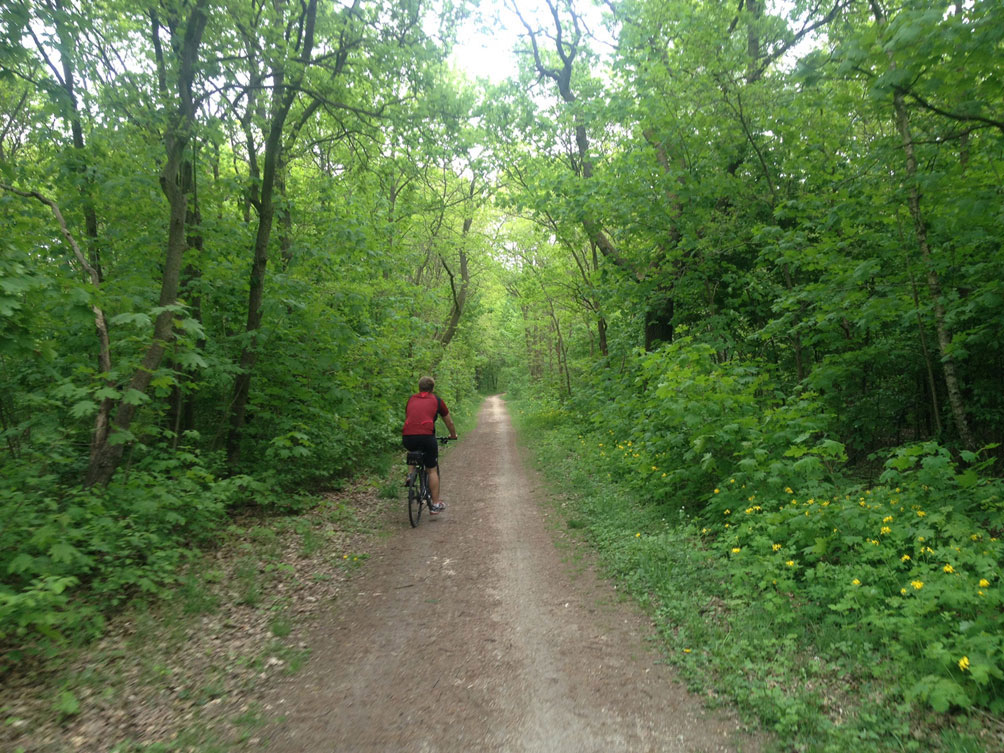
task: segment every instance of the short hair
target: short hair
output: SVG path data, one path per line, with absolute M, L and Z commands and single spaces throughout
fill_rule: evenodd
M 428 376 L 424 376 L 419 379 L 418 386 L 420 392 L 433 392 L 435 385 L 435 381 L 432 377 Z

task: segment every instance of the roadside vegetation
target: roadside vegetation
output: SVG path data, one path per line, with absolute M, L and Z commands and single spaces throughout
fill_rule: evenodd
M 997 751 L 1004 744 L 1004 632 L 1000 631 L 1004 589 L 999 575 L 1004 531 L 1004 483 L 980 473 L 986 467 L 972 458 L 963 471 L 945 449 L 931 443 L 908 445 L 884 454 L 878 474 L 869 480 L 855 473 L 834 442 L 807 437 L 797 424 L 749 421 L 744 430 L 733 424 L 736 413 L 721 421 L 718 400 L 731 400 L 725 389 L 708 384 L 701 416 L 691 415 L 693 429 L 681 422 L 665 433 L 636 418 L 645 414 L 644 395 L 606 383 L 566 406 L 525 396 L 510 403 L 521 433 L 556 488 L 570 497 L 561 508 L 568 528 L 583 534 L 598 549 L 605 569 L 634 594 L 656 620 L 669 661 L 681 668 L 692 689 L 725 700 L 776 734 L 778 750 L 845 751 Z M 700 376 L 678 370 L 663 383 L 665 391 L 687 392 Z M 683 350 L 664 353 L 660 364 L 673 363 Z M 703 406 L 687 400 L 691 412 Z
M 317 616 L 328 615 L 346 582 L 364 563 L 391 518 L 400 516 L 398 467 L 390 470 L 340 490 L 310 497 L 302 496 L 279 508 L 254 508 L 231 514 L 227 524 L 214 529 L 214 541 L 158 582 L 159 590 L 133 594 L 127 603 L 103 611 L 107 616 L 101 635 L 88 643 L 62 643 L 45 657 L 26 658 L 5 670 L 0 748 L 12 752 L 98 750 L 120 753 L 168 753 L 186 751 L 221 753 L 254 745 L 263 726 L 277 716 L 260 700 L 281 678 L 296 674 L 310 658 L 308 636 Z

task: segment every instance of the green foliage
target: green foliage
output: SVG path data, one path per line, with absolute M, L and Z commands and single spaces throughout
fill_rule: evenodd
M 897 486 L 878 485 L 858 491 L 823 485 L 788 487 L 785 494 L 730 493 L 731 485 L 721 494 L 735 503 L 721 518 L 701 531 L 714 549 L 732 561 L 737 590 L 757 595 L 781 623 L 812 624 L 830 647 L 849 656 L 881 656 L 882 671 L 897 679 L 907 700 L 927 702 L 938 711 L 978 705 L 999 713 L 1004 666 L 1004 636 L 1000 635 L 998 614 L 1004 603 L 1004 590 L 998 575 L 1004 547 L 992 532 L 1001 528 L 1001 514 L 973 517 L 967 511 L 999 506 L 1004 494 L 1004 484 L 974 476 L 970 469 L 960 474 L 940 447 L 902 447 L 886 463 Z M 912 464 L 927 451 L 917 469 Z
M 927 702 L 942 712 L 950 706 L 981 706 L 996 711 L 1004 670 L 1004 642 L 997 628 L 1004 590 L 998 576 L 1004 548 L 996 537 L 1004 521 L 1004 484 L 984 476 L 991 463 L 969 452 L 961 469 L 946 449 L 933 443 L 902 446 L 891 454 L 877 485 L 857 489 L 846 477 L 844 446 L 827 436 L 828 417 L 809 393 L 785 401 L 760 363 L 717 362 L 714 350 L 687 337 L 657 352 L 639 355 L 632 388 L 616 391 L 616 384 L 599 384 L 595 393 L 580 396 L 571 410 L 546 400 L 535 404 L 523 423 L 534 432 L 580 427 L 574 443 L 580 455 L 643 504 L 654 504 L 663 517 L 670 509 L 695 515 L 708 547 L 727 562 L 732 593 L 754 600 L 779 626 L 812 626 L 812 634 L 842 660 L 856 656 L 884 656 L 906 699 Z
M 814 481 L 835 476 L 845 458 L 841 444 L 826 436 L 829 419 L 814 396 L 808 392 L 786 400 L 772 383 L 768 365 L 754 361 L 718 361 L 713 348 L 685 336 L 657 352 L 637 355 L 630 387 L 624 387 L 622 379 L 604 382 L 575 400 L 576 411 L 589 417 L 596 436 L 604 440 L 591 447 L 629 488 L 641 491 L 646 498 L 680 505 L 712 516 L 729 504 L 708 492 L 723 475 L 765 489 L 778 489 L 796 480 Z
M 85 639 L 101 632 L 104 612 L 140 595 L 157 596 L 176 583 L 179 569 L 197 547 L 210 543 L 226 509 L 244 499 L 254 482 L 240 477 L 216 479 L 193 452 L 179 452 L 172 457 L 160 452 L 139 460 L 128 474 L 119 474 L 108 487 L 63 487 L 54 476 L 9 478 L 0 485 L 0 518 L 6 545 L 0 558 L 0 641 L 14 655 L 44 649 L 48 642 Z
M 604 565 L 655 615 L 670 657 L 693 686 L 722 692 L 756 715 L 792 747 L 838 752 L 867 739 L 875 751 L 910 750 L 963 750 L 978 744 L 965 728 L 942 730 L 954 717 L 937 715 L 922 723 L 925 706 L 940 712 L 979 708 L 999 713 L 1004 649 L 998 623 L 1004 592 L 999 576 L 1004 550 L 995 533 L 1003 527 L 999 507 L 1004 485 L 960 467 L 937 445 L 905 446 L 889 454 L 882 482 L 863 487 L 806 476 L 785 489 L 725 475 L 707 492 L 713 512 L 692 518 L 680 504 L 682 497 L 652 496 L 656 487 L 626 489 L 617 469 L 621 457 L 601 454 L 607 430 L 583 432 L 583 419 L 574 412 L 524 400 L 515 404 L 515 419 L 551 478 L 572 498 L 562 505 L 570 529 L 582 531 L 600 551 Z M 828 716 L 835 702 L 844 709 L 839 725 Z

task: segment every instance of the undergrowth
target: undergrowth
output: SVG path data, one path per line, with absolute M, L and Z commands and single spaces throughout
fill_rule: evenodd
M 637 404 L 626 410 L 627 397 L 602 393 L 607 409 L 584 399 L 590 410 L 525 399 L 512 405 L 515 421 L 554 483 L 576 499 L 567 527 L 580 530 L 596 548 L 610 573 L 624 583 L 655 617 L 670 657 L 693 688 L 725 698 L 774 732 L 779 750 L 833 752 L 850 750 L 975 752 L 1002 750 L 1004 635 L 1001 630 L 1001 484 L 985 477 L 975 455 L 962 470 L 945 450 L 933 444 L 911 445 L 889 453 L 883 475 L 870 484 L 853 483 L 840 475 L 841 446 L 806 427 L 826 425 L 810 408 L 811 397 L 774 411 L 788 414 L 773 433 L 769 414 L 758 421 L 744 418 L 744 395 L 757 381 L 751 379 L 699 384 L 702 392 L 734 390 L 727 410 L 709 403 L 676 404 L 681 421 L 671 428 L 641 421 Z M 666 390 L 659 407 L 664 425 L 673 414 Z

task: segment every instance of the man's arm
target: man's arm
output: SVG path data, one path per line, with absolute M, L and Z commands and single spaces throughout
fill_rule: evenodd
M 450 439 L 457 439 L 457 433 L 452 418 L 450 414 L 443 415 L 444 422 L 450 431 Z

